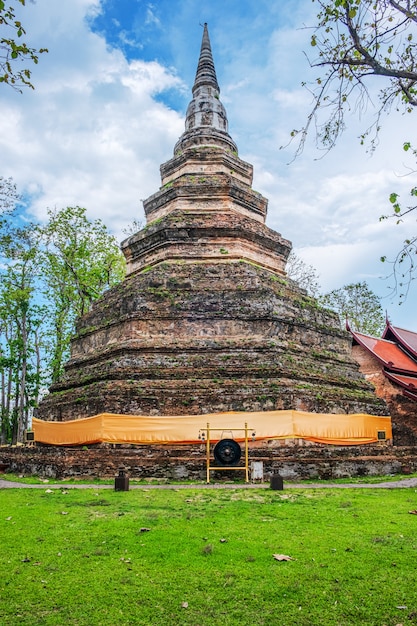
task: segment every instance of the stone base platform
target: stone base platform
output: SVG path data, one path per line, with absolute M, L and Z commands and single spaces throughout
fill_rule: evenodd
M 42 446 L 38 444 L 34 446 L 10 447 L 0 447 L 0 463 L 13 473 L 27 475 L 36 475 L 46 478 L 60 479 L 71 478 L 114 478 L 120 467 L 124 467 L 131 479 L 206 480 L 206 454 L 204 445 L 182 446 L 126 446 L 103 444 L 86 448 Z M 249 461 L 263 461 L 265 481 L 272 472 L 279 472 L 285 480 L 316 479 L 328 480 L 345 477 L 370 476 L 380 476 L 392 474 L 407 474 L 417 472 L 417 446 L 386 446 L 373 444 L 369 445 L 340 447 L 327 445 L 264 447 L 249 447 Z M 215 472 L 211 473 L 211 481 L 238 480 L 244 482 L 244 472 L 232 471 Z

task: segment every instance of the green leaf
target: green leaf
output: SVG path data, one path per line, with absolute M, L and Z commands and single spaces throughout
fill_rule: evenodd
M 398 196 L 398 194 L 396 193 L 391 193 L 389 199 L 392 204 L 395 204 L 397 200 Z

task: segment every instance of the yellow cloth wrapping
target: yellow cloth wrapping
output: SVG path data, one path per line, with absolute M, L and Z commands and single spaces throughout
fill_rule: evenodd
M 330 414 L 310 413 L 290 410 L 264 412 L 234 412 L 178 416 L 135 416 L 105 413 L 83 419 L 64 422 L 49 422 L 33 418 L 32 428 L 37 442 L 53 445 L 84 445 L 103 442 L 118 443 L 155 444 L 180 444 L 199 443 L 199 430 L 206 430 L 208 422 L 211 430 L 210 439 L 216 441 L 224 438 L 245 439 L 243 430 L 246 422 L 249 429 L 249 438 L 255 430 L 256 440 L 300 438 L 314 442 L 336 445 L 354 445 L 378 442 L 378 431 L 384 431 L 386 439 L 392 439 L 391 418 L 361 414 Z

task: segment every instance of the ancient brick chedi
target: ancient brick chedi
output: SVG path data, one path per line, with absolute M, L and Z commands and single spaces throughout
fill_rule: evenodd
M 192 97 L 187 112 L 185 130 L 174 148 L 174 157 L 161 166 L 162 187 L 143 203 L 148 225 L 121 244 L 128 265 L 126 280 L 105 294 L 79 322 L 64 375 L 41 404 L 40 417 L 51 420 L 71 420 L 104 412 L 151 415 L 199 414 L 215 411 L 293 409 L 321 412 L 387 414 L 385 402 L 378 400 L 351 357 L 351 336 L 341 328 L 337 316 L 320 305 L 286 277 L 285 266 L 292 244 L 265 225 L 268 200 L 252 189 L 252 166 L 239 158 L 237 147 L 229 134 L 226 112 L 222 104 L 206 25 Z

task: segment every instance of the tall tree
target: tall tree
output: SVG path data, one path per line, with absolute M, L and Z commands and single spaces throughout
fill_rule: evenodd
M 74 331 L 76 318 L 86 312 L 92 303 L 106 289 L 117 283 L 124 275 L 124 259 L 116 242 L 99 220 L 92 222 L 87 218 L 85 209 L 78 207 L 49 212 L 49 220 L 45 225 L 23 224 L 17 208 L 18 198 L 13 181 L 0 178 L 0 430 L 0 441 L 21 441 L 33 409 L 38 403 L 42 389 L 60 376 L 63 363 L 68 355 L 70 338 Z
M 328 151 L 333 147 L 345 129 L 345 116 L 347 112 L 362 113 L 369 104 L 374 105 L 373 90 L 379 87 L 377 94 L 376 116 L 374 122 L 363 130 L 359 140 L 364 144 L 369 138 L 371 149 L 375 149 L 383 116 L 394 110 L 410 114 L 417 105 L 417 0 L 312 0 L 318 7 L 317 23 L 313 30 L 310 42 L 315 55 L 310 61 L 311 66 L 321 70 L 314 85 L 308 86 L 315 101 L 302 130 L 293 130 L 291 135 L 298 140 L 297 155 L 303 150 L 310 128 L 314 128 L 318 147 Z M 416 270 L 417 237 L 411 233 L 399 251 L 395 259 L 391 260 L 393 271 L 394 291 L 401 300 L 405 298 Z M 409 207 L 401 205 L 398 194 L 392 193 L 390 197 L 394 211 L 380 219 L 394 217 L 397 224 L 417 208 L 414 199 L 417 195 L 417 188 L 413 187 L 410 192 L 413 202 Z M 403 146 L 406 151 L 413 149 L 407 141 Z M 383 255 L 381 261 L 388 261 Z
M 379 336 L 383 331 L 385 324 L 385 320 L 379 298 L 372 291 L 365 281 L 360 283 L 349 284 L 339 289 L 335 289 L 324 295 L 319 299 L 322 305 L 337 312 L 342 325 L 347 319 L 351 327 L 355 330 L 373 336 Z
M 15 228 L 12 234 L 2 240 L 2 265 L 0 273 L 0 376 L 2 381 L 1 434 L 3 440 L 10 435 L 13 442 L 21 441 L 29 419 L 31 408 L 37 404 L 41 380 L 41 363 L 36 357 L 36 346 L 39 341 L 38 336 L 39 327 L 42 321 L 40 314 L 41 309 L 34 299 L 38 274 L 38 243 L 36 239 L 36 230 L 29 226 L 23 228 Z
M 107 289 L 120 282 L 125 272 L 125 263 L 124 258 L 114 237 L 110 235 L 101 220 L 90 221 L 87 217 L 85 207 L 68 207 L 59 211 L 49 211 L 49 221 L 40 231 L 44 245 L 43 258 L 43 279 L 46 287 L 47 297 L 51 304 L 51 363 L 52 381 L 56 381 L 62 372 L 63 363 L 68 355 L 70 337 L 73 332 L 76 318 L 87 312 L 93 302 Z
M 314 104 L 303 129 L 291 133 L 300 140 L 298 151 L 302 150 L 310 125 L 314 125 L 319 146 L 327 150 L 333 147 L 345 128 L 344 117 L 347 111 L 356 111 L 360 114 L 370 102 L 370 89 L 375 85 L 375 77 L 379 77 L 381 85 L 378 92 L 379 102 L 376 121 L 362 132 L 362 143 L 371 132 L 374 142 L 380 128 L 382 114 L 391 112 L 392 107 L 410 113 L 417 105 L 417 0 L 311 0 L 319 6 L 318 21 L 311 38 L 311 43 L 316 55 L 309 63 L 313 66 L 323 70 L 311 88 Z
M 26 35 L 26 31 L 21 22 L 16 15 L 16 9 L 9 3 L 13 1 L 19 5 L 25 6 L 27 0 L 11 0 L 6 4 L 6 0 L 0 0 L 0 81 L 11 86 L 20 92 L 24 86 L 34 89 L 31 79 L 31 71 L 27 66 L 22 69 L 17 69 L 17 63 L 28 62 L 37 64 L 39 59 L 39 55 L 49 51 L 45 48 L 37 49 L 30 47 L 23 41 L 22 37 Z

